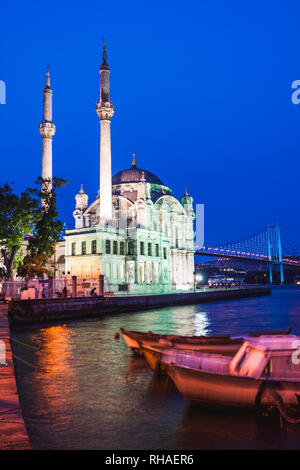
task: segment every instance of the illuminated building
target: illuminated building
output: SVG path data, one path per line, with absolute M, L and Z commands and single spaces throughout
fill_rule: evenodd
M 172 190 L 167 186 L 154 174 L 138 167 L 134 155 L 131 167 L 111 176 L 111 138 L 110 131 L 111 119 L 114 113 L 114 107 L 110 99 L 110 71 L 107 61 L 106 49 L 104 44 L 102 64 L 100 68 L 100 101 L 96 105 L 96 110 L 100 120 L 100 189 L 97 199 L 89 204 L 87 195 L 82 187 L 75 197 L 76 205 L 73 213 L 76 228 L 66 231 L 65 244 L 65 272 L 80 277 L 97 277 L 102 273 L 105 277 L 105 290 L 117 293 L 127 289 L 132 293 L 146 293 L 167 292 L 174 289 L 181 290 L 192 290 L 194 286 L 194 264 L 193 199 L 186 191 L 179 202 L 172 194 Z

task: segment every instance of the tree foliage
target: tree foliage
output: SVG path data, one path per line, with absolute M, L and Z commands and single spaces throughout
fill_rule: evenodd
M 13 193 L 12 187 L 7 182 L 4 186 L 0 187 L 0 238 L 1 252 L 6 272 L 6 278 L 13 278 L 13 266 L 17 253 L 24 242 L 26 236 L 32 234 L 34 225 L 36 220 L 36 216 L 38 207 L 38 201 L 32 194 L 30 190 L 27 190 L 19 196 Z
M 26 278 L 28 277 L 31 278 L 42 278 L 46 275 L 50 276 L 51 272 L 47 267 L 48 257 L 42 254 L 37 254 L 27 253 L 20 264 L 17 269 L 18 276 Z
M 34 277 L 49 273 L 46 266 L 48 261 L 54 252 L 53 244 L 59 240 L 64 230 L 62 222 L 59 220 L 56 203 L 56 190 L 67 182 L 58 178 L 53 178 L 52 183 L 50 179 L 46 179 L 38 178 L 34 188 L 29 188 L 19 196 L 13 193 L 12 187 L 7 183 L 0 188 L 0 245 L 7 278 L 12 278 L 13 274 L 14 262 L 18 267 L 18 275 Z M 21 250 L 27 251 L 22 262 L 21 260 Z
M 42 201 L 41 206 L 35 210 L 35 225 L 33 234 L 29 239 L 27 249 L 27 253 L 22 263 L 18 268 L 18 275 L 25 277 L 43 277 L 44 274 L 49 275 L 50 273 L 47 264 L 54 253 L 54 244 L 60 240 L 64 230 L 63 225 L 58 216 L 56 200 L 57 196 L 57 189 L 66 184 L 65 180 L 54 177 L 51 184 L 50 180 L 37 179 L 35 188 L 29 188 L 29 192 L 37 198 Z

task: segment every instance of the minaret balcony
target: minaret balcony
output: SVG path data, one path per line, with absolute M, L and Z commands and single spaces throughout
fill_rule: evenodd
M 54 135 L 56 131 L 56 126 L 53 124 L 49 122 L 43 121 L 43 122 L 39 124 L 39 131 L 41 134 L 43 138 L 52 138 Z
M 96 111 L 101 121 L 102 120 L 110 120 L 111 118 L 114 114 L 114 108 L 112 102 L 108 102 L 104 103 L 96 103 Z

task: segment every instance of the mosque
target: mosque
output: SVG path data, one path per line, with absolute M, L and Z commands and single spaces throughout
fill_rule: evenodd
M 75 198 L 76 203 L 74 213 L 74 229 L 66 230 L 64 243 L 60 245 L 64 250 L 63 260 L 65 273 L 82 278 L 96 278 L 104 274 L 105 290 L 117 294 L 127 291 L 133 294 L 160 293 L 178 290 L 192 290 L 194 286 L 194 235 L 193 222 L 195 217 L 193 209 L 193 199 L 186 191 L 179 202 L 172 194 L 172 190 L 157 176 L 149 171 L 139 168 L 134 155 L 131 167 L 112 175 L 111 168 L 111 120 L 114 114 L 114 107 L 110 97 L 110 69 L 108 65 L 106 47 L 104 42 L 102 64 L 100 68 L 100 99 L 95 108 L 100 121 L 100 188 L 97 199 L 89 204 L 89 198 L 82 186 Z M 44 91 L 44 110 L 43 121 L 40 125 L 40 132 L 43 138 L 42 178 L 52 178 L 52 139 L 55 133 L 55 127 L 52 121 L 52 90 L 50 86 L 50 75 L 47 69 L 46 84 Z

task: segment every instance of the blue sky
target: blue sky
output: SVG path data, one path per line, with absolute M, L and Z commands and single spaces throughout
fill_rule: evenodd
M 114 173 L 130 166 L 134 152 L 138 166 L 156 173 L 180 198 L 186 186 L 196 203 L 205 203 L 205 243 L 211 245 L 239 239 L 269 224 L 280 223 L 300 250 L 299 189 L 299 159 L 300 107 L 291 103 L 292 82 L 300 78 L 299 29 L 300 6 L 288 1 L 240 2 L 230 1 L 133 1 L 87 1 L 7 2 L 1 6 L 1 48 L 0 79 L 5 81 L 7 88 L 7 105 L 0 105 L 0 151 L 1 161 L 0 184 L 12 181 L 17 192 L 31 185 L 41 171 L 42 140 L 37 127 L 42 118 L 42 96 L 46 67 L 49 62 L 53 91 L 53 120 L 58 129 L 53 142 L 53 159 L 54 175 L 66 178 L 70 183 L 60 192 L 59 207 L 61 218 L 71 228 L 73 223 L 74 197 L 82 183 L 91 200 L 95 199 L 99 184 L 99 122 L 95 109 L 99 96 L 99 70 L 103 37 L 107 40 L 108 62 L 111 68 L 111 97 L 115 106 L 115 114 L 112 120 L 112 164 Z

